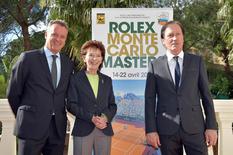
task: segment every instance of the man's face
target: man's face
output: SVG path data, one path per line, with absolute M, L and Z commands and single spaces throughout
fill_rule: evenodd
M 162 39 L 163 45 L 174 55 L 178 55 L 181 51 L 183 48 L 183 46 L 184 40 L 182 31 L 179 25 L 175 24 L 170 24 L 166 29 L 164 35 L 164 39 Z
M 58 24 L 54 24 L 50 26 L 46 32 L 45 35 L 46 42 L 45 45 L 49 50 L 55 54 L 57 53 L 64 47 L 66 39 L 67 39 L 68 30 L 64 27 Z

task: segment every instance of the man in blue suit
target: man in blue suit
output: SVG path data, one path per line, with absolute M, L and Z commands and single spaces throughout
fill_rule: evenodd
M 60 53 L 61 49 L 64 47 L 68 32 L 68 28 L 65 22 L 60 20 L 54 20 L 49 22 L 45 37 L 46 39 L 45 46 L 41 49 L 23 52 L 16 63 L 13 68 L 7 92 L 8 101 L 16 117 L 16 121 L 14 133 L 18 138 L 18 155 L 38 155 L 42 153 L 44 155 L 63 155 L 67 119 L 66 112 L 66 92 L 70 76 L 72 72 L 73 68 L 72 64 L 68 57 Z
M 150 64 L 146 82 L 145 95 L 145 125 L 147 142 L 156 148 L 160 147 L 162 155 L 183 155 L 183 146 L 187 155 L 208 155 L 207 146 L 215 145 L 217 138 L 217 126 L 213 102 L 211 98 L 211 95 L 208 89 L 208 80 L 202 57 L 190 54 L 183 51 L 184 37 L 184 30 L 181 24 L 176 21 L 170 21 L 161 28 L 161 37 L 163 45 L 165 46 L 167 50 L 165 55 L 156 59 Z M 204 117 L 202 109 L 204 110 L 205 117 Z

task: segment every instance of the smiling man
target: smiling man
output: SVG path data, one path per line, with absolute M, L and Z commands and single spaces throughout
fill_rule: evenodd
M 41 49 L 23 52 L 16 63 L 13 68 L 7 92 L 8 101 L 16 117 L 16 121 L 14 133 L 18 138 L 18 155 L 38 155 L 42 153 L 44 155 L 63 155 L 67 119 L 66 114 L 66 92 L 70 76 L 72 72 L 73 68 L 72 64 L 68 57 L 60 53 L 62 48 L 64 47 L 68 32 L 68 28 L 65 22 L 60 20 L 52 20 L 48 25 L 47 30 L 45 33 L 45 40 L 46 38 L 45 46 Z
M 208 87 L 208 80 L 202 57 L 183 52 L 184 36 L 184 30 L 180 22 L 174 21 L 170 21 L 163 26 L 161 30 L 161 36 L 162 42 L 166 49 L 166 54 L 156 59 L 150 64 L 146 82 L 145 95 L 145 122 L 147 142 L 151 145 L 156 148 L 160 147 L 163 155 L 183 155 L 183 146 L 187 155 L 208 155 L 207 146 L 215 145 L 217 140 L 217 126 L 213 102 Z M 202 107 L 204 111 L 205 117 L 203 116 Z

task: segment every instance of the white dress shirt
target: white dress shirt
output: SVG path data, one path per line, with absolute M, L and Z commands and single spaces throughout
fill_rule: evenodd
M 56 61 L 57 69 L 57 87 L 61 76 L 61 63 L 60 54 L 59 52 L 55 55 L 57 55 Z M 44 49 L 45 53 L 49 68 L 50 72 L 51 72 L 53 57 L 52 59 L 52 55 L 54 55 L 48 48 L 44 47 Z
M 174 84 L 175 84 L 175 72 L 176 60 L 174 58 L 175 54 L 174 56 L 170 51 L 167 51 L 166 54 L 168 62 L 168 64 L 170 71 Z M 181 77 L 182 77 L 183 64 L 184 52 L 182 51 L 177 55 L 178 57 L 178 61 L 180 68 L 180 73 L 181 71 L 180 76 Z M 179 84 L 179 86 L 181 82 L 181 78 L 180 80 Z

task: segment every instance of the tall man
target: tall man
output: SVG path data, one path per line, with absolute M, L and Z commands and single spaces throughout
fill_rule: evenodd
M 64 47 L 68 32 L 68 28 L 65 22 L 58 20 L 53 20 L 48 25 L 47 30 L 45 33 L 45 40 L 46 38 L 45 46 L 41 49 L 23 52 L 20 56 L 17 62 L 13 68 L 7 93 L 8 100 L 13 112 L 16 117 L 16 121 L 14 133 L 18 138 L 18 155 L 38 155 L 42 153 L 44 155 L 63 155 L 67 119 L 65 106 L 66 104 L 66 92 L 69 80 L 73 67 L 71 62 L 68 57 L 60 53 L 61 49 Z
M 210 146 L 215 145 L 217 138 L 217 126 L 214 108 L 210 93 L 208 89 L 208 80 L 202 57 L 186 53 L 183 51 L 184 37 L 184 30 L 181 24 L 176 21 L 170 21 L 161 28 L 161 37 L 163 45 L 165 46 L 167 50 L 165 55 L 158 58 L 151 63 L 149 67 L 149 71 L 147 77 L 145 92 L 145 116 L 146 134 L 147 142 L 156 148 L 160 147 L 161 149 L 162 155 L 183 155 L 183 146 L 187 155 L 207 155 L 207 145 Z M 201 103 L 205 114 L 205 119 L 202 110 Z

